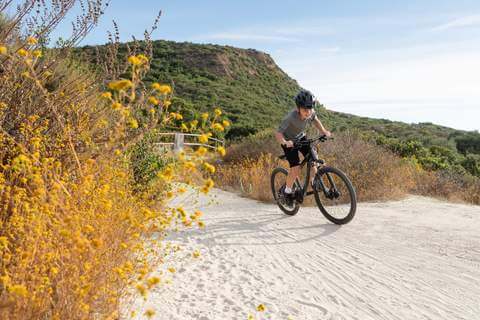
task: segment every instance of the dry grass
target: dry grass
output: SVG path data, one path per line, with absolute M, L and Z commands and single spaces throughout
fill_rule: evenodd
M 420 170 L 415 171 L 414 177 L 415 185 L 410 192 L 417 194 L 434 197 L 451 201 L 474 204 L 480 204 L 480 179 L 474 177 L 464 176 L 444 171 L 430 172 L 419 169 Z
M 318 148 L 319 157 L 327 160 L 327 164 L 339 168 L 347 174 L 356 188 L 359 201 L 392 200 L 398 199 L 409 193 L 435 197 L 449 200 L 474 204 L 480 204 L 480 180 L 474 177 L 460 175 L 445 171 L 429 172 L 424 170 L 412 160 L 402 159 L 384 148 L 366 142 L 353 133 L 341 133 L 335 135 L 335 140 L 320 144 Z M 229 147 L 225 162 L 219 169 L 217 174 L 218 182 L 223 188 L 238 191 L 249 197 L 264 201 L 272 201 L 269 180 L 272 169 L 279 165 L 288 168 L 287 162 L 279 162 L 277 155 L 283 154 L 273 135 L 273 131 L 266 131 L 257 135 L 246 138 L 242 142 Z M 306 204 L 313 204 L 311 200 Z
M 218 166 L 215 174 L 215 178 L 218 186 L 227 190 L 238 191 L 245 195 L 258 200 L 268 202 L 272 200 L 272 197 L 270 183 L 270 177 L 269 173 L 278 165 L 287 165 L 286 161 L 281 161 L 270 154 L 261 154 L 257 159 L 245 159 L 238 162 L 232 163 L 225 165 Z

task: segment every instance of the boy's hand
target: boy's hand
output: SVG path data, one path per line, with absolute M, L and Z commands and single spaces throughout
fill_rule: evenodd
M 332 135 L 330 131 L 326 130 L 324 130 L 323 133 L 326 137 L 331 137 L 331 135 Z

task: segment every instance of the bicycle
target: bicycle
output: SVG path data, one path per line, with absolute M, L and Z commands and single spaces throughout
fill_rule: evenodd
M 285 198 L 284 189 L 288 170 L 282 167 L 278 167 L 273 170 L 271 176 L 271 187 L 274 199 L 279 207 L 285 214 L 293 216 L 298 213 L 300 206 L 303 202 L 306 196 L 314 195 L 315 201 L 319 209 L 328 220 L 338 225 L 345 224 L 351 221 L 355 215 L 357 202 L 355 190 L 347 175 L 337 168 L 325 165 L 325 160 L 319 159 L 313 148 L 316 143 L 334 139 L 323 135 L 315 138 L 302 141 L 294 141 L 294 148 L 297 149 L 305 145 L 309 147 L 310 151 L 300 163 L 301 169 L 307 164 L 307 170 L 303 186 L 297 177 L 292 189 L 295 196 L 293 206 L 289 207 Z M 311 191 L 307 192 L 310 179 L 311 169 L 313 165 L 317 166 L 317 172 L 314 178 Z M 279 159 L 286 159 L 286 155 L 281 155 Z

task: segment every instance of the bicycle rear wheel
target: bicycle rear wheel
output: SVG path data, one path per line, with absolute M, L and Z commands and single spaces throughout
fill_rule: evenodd
M 289 207 L 286 203 L 283 190 L 284 190 L 286 184 L 286 180 L 288 173 L 286 169 L 279 167 L 273 170 L 271 176 L 271 188 L 274 199 L 279 207 L 285 214 L 290 215 L 294 215 L 298 213 L 300 205 L 297 201 L 294 201 L 292 207 Z M 294 184 L 293 189 L 293 193 L 300 189 L 300 185 L 298 179 Z
M 314 181 L 314 194 L 315 200 L 322 214 L 330 221 L 336 224 L 345 224 L 351 221 L 355 215 L 357 199 L 356 198 L 356 194 L 352 184 L 346 175 L 341 170 L 331 167 L 323 167 L 318 172 Z

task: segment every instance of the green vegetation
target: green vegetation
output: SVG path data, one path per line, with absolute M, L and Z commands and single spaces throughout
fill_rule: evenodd
M 280 69 L 269 55 L 259 51 L 251 49 L 246 50 L 215 45 L 201 45 L 189 43 L 179 43 L 168 41 L 153 41 L 153 59 L 151 63 L 151 69 L 146 78 L 146 82 L 173 82 L 176 96 L 182 98 L 177 100 L 177 107 L 184 109 L 183 113 L 212 111 L 215 106 L 221 107 L 233 124 L 227 135 L 229 139 L 246 136 L 266 128 L 279 121 L 286 111 L 294 107 L 292 98 L 299 89 L 298 84 Z M 92 61 L 95 54 L 95 47 L 88 47 L 81 48 Z M 126 48 L 123 44 L 119 51 L 126 53 Z M 106 47 L 99 47 L 100 53 Z
M 207 44 L 179 43 L 168 41 L 154 41 L 152 45 L 153 57 L 151 68 L 146 77 L 147 82 L 165 82 L 174 84 L 176 98 L 172 103 L 173 110 L 182 112 L 188 120 L 197 118 L 200 112 L 210 111 L 217 106 L 221 107 L 232 122 L 232 126 L 225 137 L 231 141 L 271 128 L 275 128 L 287 111 L 294 107 L 293 98 L 300 88 L 296 81 L 292 79 L 279 68 L 268 54 L 255 50 Z M 339 132 L 354 130 L 362 134 L 365 138 L 389 149 L 401 156 L 411 158 L 426 170 L 445 170 L 480 177 L 480 133 L 468 132 L 428 123 L 410 124 L 382 119 L 375 119 L 332 111 L 321 105 L 317 111 L 327 128 Z M 86 46 L 80 49 L 92 62 L 97 48 L 100 53 L 105 50 L 105 46 L 95 47 Z M 120 44 L 119 52 L 127 55 L 127 44 Z

